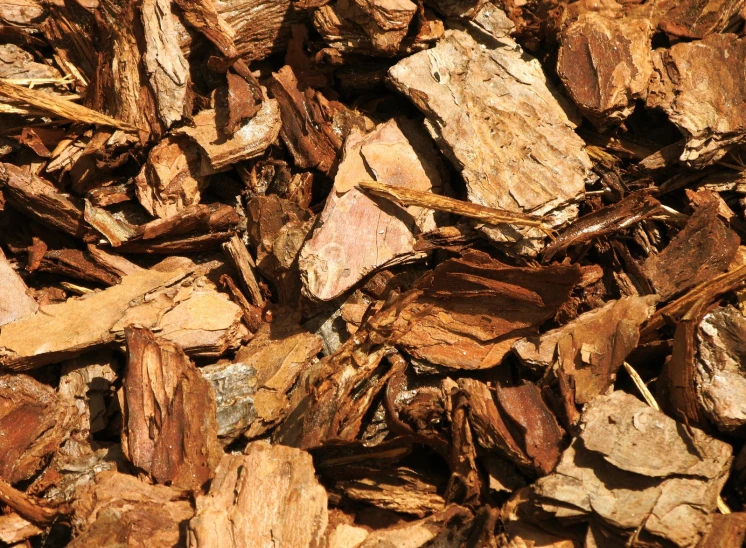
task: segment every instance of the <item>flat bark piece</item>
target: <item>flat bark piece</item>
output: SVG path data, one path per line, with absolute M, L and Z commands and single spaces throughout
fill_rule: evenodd
M 264 59 L 272 54 L 277 54 L 286 50 L 292 25 L 306 22 L 308 12 L 296 8 L 297 3 L 290 0 L 275 0 L 271 1 L 263 0 L 216 0 L 215 5 L 217 12 L 233 32 L 233 40 L 237 52 L 244 60 L 249 61 Z
M 359 25 L 369 38 L 374 49 L 384 55 L 392 55 L 397 53 L 400 48 L 402 41 L 408 33 L 409 27 L 417 11 L 417 5 L 409 0 L 340 0 L 335 6 L 337 13 L 341 16 Z
M 565 452 L 554 474 L 538 480 L 532 488 L 534 499 L 532 504 L 553 516 L 576 523 L 580 520 L 597 519 L 625 537 L 642 534 L 651 535 L 660 542 L 668 541 L 683 547 L 695 547 L 709 528 L 720 491 L 727 478 L 730 467 L 732 447 L 695 429 L 685 430 L 680 424 L 628 394 L 618 391 L 606 396 L 600 396 L 587 407 L 582 420 L 585 429 Z
M 437 164 L 429 159 L 435 156 L 435 151 L 424 135 L 417 136 L 415 128 L 402 121 L 392 120 L 380 126 L 367 136 L 353 135 L 346 142 L 344 159 L 338 169 L 334 186 L 312 236 L 300 251 L 299 264 L 306 292 L 314 299 L 327 301 L 338 297 L 372 272 L 420 256 L 414 251 L 415 233 L 436 228 L 433 211 L 418 207 L 401 208 L 397 205 L 374 200 L 352 186 L 359 181 L 369 178 L 371 171 L 380 183 L 439 193 L 443 184 Z
M 381 312 L 379 317 L 371 321 L 373 327 L 391 334 L 389 341 L 402 347 L 411 355 L 421 360 L 455 369 L 486 369 L 498 365 L 516 340 L 536 331 L 538 325 L 555 315 L 560 306 L 566 302 L 573 287 L 581 278 L 579 267 L 566 265 L 540 268 L 508 266 L 479 251 L 468 251 L 462 257 L 442 262 L 433 272 L 418 283 L 419 295 L 410 294 L 398 303 Z
M 91 546 L 111 546 L 121 544 L 137 547 L 186 546 L 186 525 L 194 513 L 189 492 L 161 485 L 150 485 L 130 475 L 108 471 L 95 475 L 93 481 L 80 485 L 73 502 L 73 538 L 69 546 L 80 548 Z
M 6 325 L 0 333 L 0 364 L 15 370 L 29 369 L 71 358 L 89 350 L 110 344 L 123 338 L 124 328 L 134 323 L 160 331 L 160 335 L 179 344 L 191 355 L 219 355 L 229 347 L 236 347 L 248 332 L 240 322 L 241 310 L 226 295 L 219 293 L 209 281 L 195 274 L 196 266 L 186 258 L 173 257 L 163 261 L 151 269 L 124 276 L 120 284 L 82 298 L 72 298 L 63 303 L 41 307 L 36 314 Z
M 46 64 L 35 62 L 33 56 L 25 50 L 14 44 L 4 44 L 0 46 L 0 78 L 14 80 L 54 80 L 63 78 L 61 73 L 55 68 Z
M 653 27 L 649 19 L 642 17 L 631 17 L 613 18 L 593 13 L 582 15 L 566 27 L 561 34 L 557 71 L 571 97 L 583 114 L 601 130 L 605 130 L 624 121 L 634 110 L 636 100 L 645 96 L 653 69 L 651 43 Z
M 123 452 L 130 462 L 155 483 L 172 485 L 177 488 L 198 489 L 213 476 L 222 452 L 217 439 L 217 430 L 215 393 L 211 384 L 204 378 L 178 345 L 163 339 L 158 339 L 147 329 L 131 327 L 125 330 L 128 360 L 123 385 L 122 417 L 123 423 L 121 443 Z
M 1 249 L 0 251 L 0 326 L 19 320 L 27 316 L 35 314 L 38 309 L 37 303 L 28 293 L 28 288 L 22 279 L 9 263 Z
M 320 336 L 297 328 L 288 332 L 283 330 L 281 339 L 277 337 L 278 328 L 264 324 L 249 343 L 238 351 L 235 360 L 255 370 L 256 392 L 253 397 L 253 410 L 256 416 L 245 435 L 249 438 L 258 437 L 281 422 L 291 410 L 291 394 L 303 372 L 317 362 L 316 357 L 322 350 L 322 340 Z
M 744 9 L 744 0 L 665 0 L 655 5 L 653 14 L 659 28 L 672 36 L 693 39 L 700 39 L 710 34 L 721 33 L 732 27 L 744 18 L 743 7 Z
M 184 111 L 189 77 L 189 65 L 180 47 L 177 29 L 178 19 L 171 9 L 171 2 L 167 0 L 144 0 L 140 7 L 140 12 L 143 25 L 145 41 L 145 51 L 143 59 L 150 86 L 154 94 L 157 112 L 162 123 L 167 128 L 181 119 Z
M 251 84 L 242 77 L 229 71 L 226 75 L 227 82 L 226 97 L 228 115 L 228 119 L 225 124 L 224 129 L 227 134 L 231 135 L 252 118 L 258 111 L 261 105 L 255 105 L 253 101 L 253 90 Z
M 382 508 L 397 512 L 411 514 L 421 518 L 441 510 L 445 507 L 445 501 L 441 495 L 437 493 L 437 485 L 432 483 L 432 479 L 425 474 L 406 467 L 399 467 L 389 471 L 383 471 L 361 478 L 337 482 L 336 486 L 342 489 L 347 497 L 353 500 L 364 502 Z
M 545 475 L 551 472 L 559 460 L 564 433 L 558 424 L 556 418 L 549 409 L 542 398 L 540 389 L 535 384 L 528 383 L 515 387 L 497 387 L 497 399 L 498 405 L 511 425 L 513 430 L 519 432 L 523 452 L 529 458 L 535 472 L 539 475 Z
M 265 99 L 256 115 L 232 135 L 228 136 L 221 134 L 217 124 L 216 115 L 216 110 L 212 109 L 203 110 L 194 117 L 194 127 L 181 127 L 175 133 L 188 135 L 198 144 L 212 169 L 220 171 L 237 162 L 261 155 L 278 137 L 281 125 L 280 111 L 276 99 Z
M 738 310 L 731 306 L 717 308 L 705 315 L 697 327 L 696 336 L 695 378 L 697 397 L 704 414 L 720 431 L 740 433 L 746 426 L 746 371 L 743 366 L 746 361 L 744 350 L 746 346 L 746 317 Z
M 27 26 L 31 26 L 42 18 L 46 14 L 43 4 L 34 0 L 9 0 L 0 5 L 0 17 L 3 21 L 12 25 Z
M 195 547 L 232 547 L 276 545 L 281 546 L 319 546 L 328 522 L 326 490 L 316 480 L 311 455 L 298 449 L 277 445 L 272 446 L 265 442 L 254 442 L 247 446 L 244 455 L 225 455 L 221 461 L 208 493 L 197 497 L 195 517 L 189 523 L 189 545 Z
M 389 77 L 396 89 L 408 96 L 427 117 L 427 127 L 443 152 L 462 174 L 466 183 L 469 200 L 484 205 L 516 212 L 543 215 L 564 205 L 584 190 L 585 181 L 589 179 L 591 163 L 584 149 L 584 142 L 573 132 L 574 126 L 549 88 L 539 63 L 514 46 L 483 46 L 463 31 L 447 31 L 436 47 L 408 57 L 390 69 Z M 493 231 L 492 236 L 505 241 L 506 233 L 500 238 Z M 521 237 L 514 234 L 509 239 L 513 241 Z
M 129 308 L 131 302 L 164 285 L 176 283 L 187 276 L 194 268 L 190 261 L 181 260 L 162 262 L 163 270 L 153 269 L 122 278 L 122 283 L 83 299 L 74 298 L 62 303 L 43 307 L 36 315 L 5 325 L 0 333 L 0 346 L 3 350 L 1 363 L 5 366 L 20 370 L 37 367 L 75 356 L 89 349 L 112 342 L 115 335 L 109 331 Z
M 51 183 L 39 177 L 20 167 L 3 162 L 0 166 L 0 180 L 4 185 L 5 193 L 12 205 L 19 210 L 49 227 L 82 239 L 91 232 L 90 228 L 85 224 L 83 206 L 80 200 L 59 192 Z
M 713 515 L 711 527 L 700 544 L 701 548 L 718 548 L 728 546 L 737 546 L 742 545 L 746 539 L 746 513 L 742 512 L 730 513 L 732 514 L 721 515 L 717 514 Z
M 740 238 L 719 219 L 718 212 L 719 203 L 717 199 L 713 199 L 697 208 L 684 227 L 659 254 L 650 256 L 642 265 L 642 270 L 649 279 L 663 300 L 667 300 L 676 295 L 727 271 L 739 247 Z
M 15 513 L 11 513 L 0 516 L 0 541 L 8 545 L 15 545 L 35 536 L 43 534 L 44 530 L 38 527 Z
M 543 262 L 548 262 L 558 253 L 563 251 L 573 245 L 584 243 L 592 240 L 630 227 L 643 220 L 661 212 L 662 208 L 659 201 L 646 192 L 637 192 L 629 195 L 616 203 L 602 208 L 580 218 L 572 223 L 560 233 L 558 237 L 547 245 L 543 251 L 542 256 Z
M 746 102 L 746 41 L 733 34 L 713 34 L 694 42 L 683 42 L 666 49 L 656 50 L 653 54 L 654 72 L 650 85 L 647 100 L 647 106 L 661 108 L 669 118 L 688 138 L 680 160 L 694 167 L 703 167 L 721 158 L 731 148 L 746 141 L 746 111 L 731 106 Z
M 151 215 L 162 218 L 178 215 L 186 207 L 200 202 L 202 192 L 208 183 L 200 172 L 201 158 L 198 147 L 185 137 L 171 137 L 163 140 L 151 149 L 148 159 L 135 180 L 137 199 Z
M 624 297 L 616 301 L 612 301 L 599 308 L 585 313 L 564 326 L 547 332 L 540 336 L 527 337 L 516 342 L 513 350 L 526 365 L 546 370 L 558 364 L 574 387 L 575 399 L 578 404 L 588 403 L 608 389 L 615 381 L 616 373 L 630 352 L 636 348 L 639 341 L 639 328 L 654 312 L 658 297 L 653 295 Z
M 0 477 L 9 483 L 16 483 L 30 478 L 44 466 L 52 453 L 57 450 L 69 436 L 78 416 L 74 408 L 58 398 L 53 389 L 25 375 L 16 375 L 8 374 L 0 376 Z
M 257 386 L 255 368 L 240 362 L 235 363 L 223 363 L 206 366 L 199 369 L 200 373 L 212 384 L 216 397 L 216 416 L 218 428 L 217 436 L 231 440 L 237 438 L 254 422 L 257 416 L 254 407 L 254 396 Z
M 423 548 L 427 546 L 431 546 L 466 543 L 466 539 L 473 523 L 473 514 L 467 508 L 456 505 L 449 505 L 443 510 L 425 518 L 371 531 L 356 548 L 375 548 L 394 545 L 403 548 Z M 458 534 L 462 528 L 468 530 L 463 536 Z

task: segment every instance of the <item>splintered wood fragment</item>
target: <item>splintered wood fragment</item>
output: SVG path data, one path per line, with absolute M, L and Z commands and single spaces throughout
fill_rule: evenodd
M 51 524 L 70 511 L 67 507 L 59 507 L 55 508 L 50 506 L 44 502 L 38 501 L 22 492 L 17 490 L 0 477 L 0 502 L 14 511 L 23 518 L 35 524 L 43 526 Z
M 122 407 L 122 451 L 131 463 L 143 472 L 154 482 L 187 489 L 198 489 L 207 481 L 212 478 L 222 452 L 217 439 L 217 430 L 215 392 L 210 382 L 204 378 L 179 346 L 169 341 L 155 338 L 149 329 L 130 327 L 125 330 L 128 360 L 123 386 Z M 158 420 L 154 422 L 151 417 L 152 409 L 160 409 Z
M 217 291 L 213 283 L 200 274 L 210 267 L 202 268 L 182 257 L 170 257 L 148 270 L 141 270 L 122 277 L 122 283 L 82 298 L 72 298 L 64 302 L 43 307 L 35 314 L 5 325 L 0 333 L 0 364 L 15 370 L 30 369 L 76 356 L 88 350 L 110 344 L 123 338 L 124 328 L 134 323 L 159 331 L 159 335 L 178 344 L 190 355 L 218 356 L 228 348 L 236 348 L 248 333 L 241 321 L 241 309 L 224 294 Z
M 698 285 L 677 299 L 660 309 L 650 318 L 641 331 L 641 340 L 645 341 L 656 333 L 658 329 L 664 327 L 669 319 L 674 321 L 685 315 L 698 301 L 711 302 L 716 298 L 742 285 L 746 279 L 746 264 L 722 274 Z
M 663 211 L 660 202 L 647 192 L 641 191 L 629 195 L 618 202 L 600 209 L 582 217 L 571 224 L 560 233 L 555 240 L 546 246 L 542 253 L 542 262 L 548 262 L 558 253 L 565 250 L 571 246 L 581 243 L 628 228 L 642 220 L 649 218 Z
M 238 235 L 234 235 L 229 241 L 224 243 L 222 247 L 224 251 L 228 256 L 240 275 L 240 280 L 243 287 L 247 292 L 253 305 L 260 307 L 264 306 L 265 301 L 257 280 L 256 265 L 244 243 Z
M 531 215 L 518 213 L 490 207 L 475 203 L 467 202 L 449 197 L 402 187 L 383 184 L 375 181 L 360 181 L 357 186 L 374 194 L 396 202 L 402 205 L 421 207 L 454 214 L 476 219 L 492 225 L 507 223 L 515 225 L 537 227 L 553 238 L 551 228 L 543 222 L 542 218 Z
M 127 131 L 137 132 L 139 128 L 60 97 L 37 90 L 27 88 L 0 80 L 0 95 L 26 103 L 44 112 L 72 121 L 113 127 Z
M 84 238 L 91 233 L 90 228 L 85 224 L 83 206 L 79 199 L 59 192 L 53 184 L 46 180 L 31 173 L 26 169 L 7 163 L 1 163 L 0 168 L 0 182 L 4 184 L 7 197 L 11 205 L 20 211 L 27 214 L 47 226 L 79 238 Z
M 640 375 L 628 362 L 624 361 L 623 364 L 624 368 L 632 379 L 635 385 L 638 389 L 648 405 L 657 411 L 660 411 L 660 407 Z
M 196 548 L 237 548 L 247 546 L 319 546 L 328 522 L 327 497 L 326 491 L 316 478 L 311 455 L 298 449 L 260 441 L 248 444 L 244 455 L 223 455 L 208 494 L 196 498 L 196 513 L 189 523 L 189 546 Z

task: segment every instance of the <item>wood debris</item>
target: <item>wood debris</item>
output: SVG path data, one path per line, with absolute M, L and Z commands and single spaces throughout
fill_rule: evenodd
M 225 455 L 221 461 L 209 493 L 197 498 L 195 516 L 190 520 L 188 533 L 190 546 L 258 546 L 274 542 L 290 546 L 318 546 L 327 524 L 327 494 L 315 478 L 311 455 L 297 449 L 280 445 L 270 446 L 265 442 L 252 442 L 241 455 Z
M 10 1 L 0 2 L 0 544 L 12 546 L 280 546 L 330 548 L 433 547 L 737 547 L 746 539 L 746 103 L 746 0 L 142 0 Z
M 590 163 L 582 142 L 572 130 L 575 126 L 555 98 L 537 61 L 528 59 L 518 46 L 507 44 L 487 48 L 463 31 L 448 31 L 435 48 L 414 55 L 400 62 L 390 70 L 390 79 L 397 89 L 409 97 L 427 116 L 426 126 L 444 153 L 462 174 L 467 184 L 468 198 L 475 203 L 514 212 L 544 215 L 559 207 L 567 208 L 567 202 L 582 192 L 586 181 L 591 178 Z M 508 227 L 490 233 L 500 241 L 521 241 L 524 237 Z M 501 116 L 503 121 L 498 130 L 493 117 Z M 563 220 L 570 220 L 576 215 L 568 210 Z
M 438 164 L 424 159 L 434 155 L 434 148 L 427 140 L 427 136 L 419 134 L 404 120 L 392 120 L 366 136 L 353 134 L 347 140 L 343 160 L 338 169 L 333 189 L 311 237 L 301 250 L 299 264 L 306 292 L 313 298 L 326 301 L 337 297 L 359 282 L 363 278 L 378 269 L 418 258 L 414 250 L 415 234 L 437 228 L 432 212 L 419 207 L 409 207 L 405 211 L 393 205 L 388 212 L 354 186 L 371 171 L 381 184 L 439 193 L 443 186 Z M 343 229 L 351 222 L 369 227 L 359 232 L 350 232 Z

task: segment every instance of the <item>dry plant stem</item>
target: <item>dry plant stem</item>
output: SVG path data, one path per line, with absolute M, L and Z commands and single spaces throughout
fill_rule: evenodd
M 109 126 L 128 131 L 139 131 L 136 127 L 65 99 L 33 89 L 29 89 L 0 79 L 0 95 L 26 103 L 42 111 L 73 121 Z
M 43 505 L 30 497 L 14 488 L 4 480 L 0 479 L 0 502 L 9 507 L 19 515 L 25 519 L 35 524 L 40 525 L 50 524 L 63 514 L 67 512 L 61 508 L 53 508 Z
M 630 364 L 625 361 L 623 365 L 625 369 L 630 376 L 646 402 L 648 405 L 658 411 L 660 411 L 660 407 L 652 394 L 645 384 L 643 380 L 634 368 Z M 718 495 L 717 506 L 721 514 L 729 514 L 732 512 L 720 495 L 719 497 Z
M 386 199 L 394 201 L 404 206 L 416 206 L 450 213 L 479 220 L 492 225 L 507 223 L 517 225 L 536 227 L 546 233 L 549 237 L 553 238 L 551 228 L 544 223 L 542 218 L 498 209 L 459 200 L 431 193 L 387 185 L 373 181 L 362 181 L 356 184 L 361 189 Z
M 641 331 L 641 340 L 645 340 L 666 324 L 666 318 L 679 318 L 689 311 L 694 304 L 705 295 L 711 300 L 722 294 L 734 289 L 746 280 L 746 266 L 742 266 L 734 270 L 727 272 L 700 284 L 679 298 L 673 301 L 655 313 Z
M 623 365 L 625 369 L 642 395 L 648 405 L 657 411 L 661 411 L 657 402 L 639 374 L 630 364 L 625 361 Z

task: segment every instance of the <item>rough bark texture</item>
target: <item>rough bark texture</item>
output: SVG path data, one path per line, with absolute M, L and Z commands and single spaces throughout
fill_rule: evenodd
M 325 490 L 316 480 L 310 455 L 297 449 L 281 446 L 270 446 L 264 442 L 254 442 L 247 447 L 244 455 L 225 455 L 221 461 L 209 492 L 197 498 L 195 517 L 189 522 L 188 545 L 192 547 L 224 546 L 237 547 L 262 546 L 273 542 L 285 546 L 318 546 L 327 524 L 327 498 Z
M 393 204 L 383 208 L 377 202 L 355 187 L 356 183 L 372 176 L 383 184 L 439 193 L 444 188 L 440 165 L 427 159 L 435 152 L 426 136 L 406 120 L 392 120 L 366 136 L 353 133 L 346 142 L 343 160 L 338 169 L 334 186 L 311 238 L 306 242 L 299 256 L 299 264 L 306 291 L 311 298 L 327 301 L 339 296 L 376 270 L 418 258 L 414 248 L 415 234 L 437 228 L 433 212 L 417 207 L 401 208 Z M 365 228 L 358 232 L 352 232 L 345 229 L 351 223 Z
M 538 62 L 514 47 L 507 45 L 484 47 L 463 31 L 449 31 L 435 48 L 411 56 L 391 68 L 389 76 L 396 88 L 410 98 L 427 117 L 426 125 L 442 151 L 462 174 L 466 183 L 469 199 L 477 203 L 516 212 L 545 214 L 557 208 L 566 208 L 566 202 L 582 191 L 586 180 L 590 178 L 590 162 L 581 139 L 573 132 L 574 125 L 555 97 L 556 91 L 549 88 Z M 509 227 L 502 227 L 489 233 L 499 241 L 521 241 L 524 237 Z M 530 245 L 524 241 L 517 249 L 529 253 Z M 576 215 L 566 210 L 564 220 Z
M 197 369 L 180 348 L 171 342 L 156 338 L 147 329 L 131 327 L 125 330 L 128 358 L 124 379 L 122 402 L 122 450 L 127 459 L 155 483 L 172 485 L 177 488 L 198 489 L 212 478 L 221 453 L 217 440 L 217 430 L 215 394 L 211 384 L 201 376 Z

